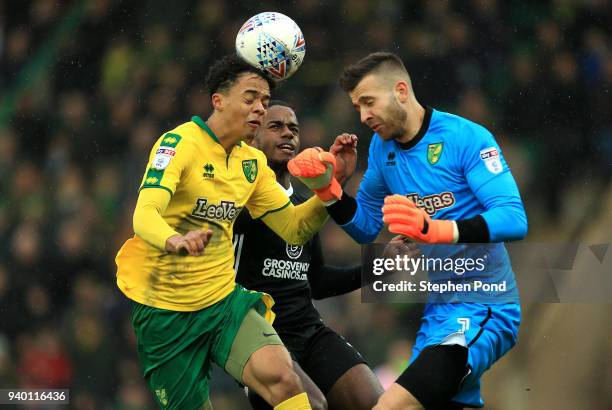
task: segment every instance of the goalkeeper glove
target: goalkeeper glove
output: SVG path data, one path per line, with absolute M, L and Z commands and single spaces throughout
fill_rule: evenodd
M 458 231 L 455 222 L 450 220 L 432 220 L 425 210 L 419 208 L 409 199 L 404 196 L 398 195 L 392 195 L 385 198 L 383 209 L 383 221 L 389 225 L 389 231 L 393 233 L 403 235 L 415 241 L 423 243 L 456 243 L 458 239 Z
M 319 147 L 306 149 L 288 162 L 288 169 L 290 173 L 301 181 L 319 197 L 324 202 L 326 206 L 331 205 L 341 198 L 342 192 L 342 188 L 334 176 L 336 161 L 334 155 L 319 148 Z

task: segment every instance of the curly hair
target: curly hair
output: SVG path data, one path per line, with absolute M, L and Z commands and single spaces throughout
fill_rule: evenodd
M 229 54 L 215 61 L 210 67 L 206 79 L 206 85 L 211 95 L 217 92 L 224 92 L 230 89 L 234 84 L 239 76 L 246 73 L 252 73 L 257 75 L 268 82 L 270 90 L 274 89 L 275 84 L 271 78 L 265 72 L 253 67 L 234 54 Z

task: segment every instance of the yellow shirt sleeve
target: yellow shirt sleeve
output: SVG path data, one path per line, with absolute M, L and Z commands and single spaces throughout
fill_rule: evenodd
M 302 204 L 295 206 L 290 202 L 286 207 L 267 213 L 261 218 L 263 222 L 286 242 L 293 245 L 302 245 L 312 238 L 321 228 L 328 218 L 328 214 L 323 203 L 315 196 L 314 196 Z
M 273 170 L 268 166 L 266 157 L 261 153 L 258 163 L 263 164 L 261 174 L 255 183 L 257 184 L 253 194 L 246 205 L 253 219 L 260 219 L 279 236 L 289 244 L 302 245 L 313 237 L 317 233 L 328 218 L 328 214 L 323 203 L 315 196 L 302 204 L 294 206 L 285 192 L 276 181 L 276 176 Z
M 133 226 L 135 234 L 151 245 L 161 250 L 165 250 L 166 240 L 170 237 L 178 234 L 175 230 L 171 228 L 163 218 L 162 214 L 168 205 L 171 198 L 168 192 L 163 189 L 143 189 L 139 194 L 133 217 Z
M 180 181 L 183 174 L 186 170 L 193 153 L 189 148 L 188 144 L 180 135 L 173 133 L 166 133 L 160 137 L 152 149 L 150 154 L 146 172 L 143 178 L 135 211 L 133 217 L 133 226 L 135 234 L 154 247 L 164 251 L 166 240 L 177 233 L 162 217 Z

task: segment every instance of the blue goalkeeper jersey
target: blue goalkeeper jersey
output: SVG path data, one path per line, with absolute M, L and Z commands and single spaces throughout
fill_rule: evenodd
M 514 277 L 506 249 L 501 242 L 524 237 L 527 227 L 526 217 L 518 188 L 499 146 L 490 132 L 483 127 L 459 116 L 427 108 L 422 127 L 413 140 L 406 144 L 401 144 L 394 140 L 385 141 L 375 133 L 372 138 L 369 149 L 368 166 L 356 197 L 357 209 L 353 219 L 342 227 L 355 241 L 362 243 L 372 242 L 378 235 L 383 225 L 382 208 L 385 197 L 392 194 L 405 195 L 434 219 L 461 220 L 481 215 L 486 222 L 492 244 L 480 248 L 472 244 L 463 250 L 476 256 L 483 252 L 490 254 L 491 265 L 483 272 L 471 274 L 483 276 L 477 279 L 498 283 L 505 280 L 508 284 L 505 293 L 516 293 Z M 441 256 L 452 248 L 457 253 L 458 246 L 424 246 L 426 256 Z M 454 277 L 446 277 L 434 273 L 432 279 L 443 281 Z

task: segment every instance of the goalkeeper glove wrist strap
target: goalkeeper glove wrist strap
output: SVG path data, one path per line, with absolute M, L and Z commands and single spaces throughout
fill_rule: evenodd
M 337 202 L 341 198 L 342 194 L 342 189 L 338 181 L 332 177 L 330 185 L 324 188 L 318 189 L 313 190 L 318 197 L 324 202 L 325 206 L 329 206 Z
M 458 230 L 456 223 L 452 220 L 433 220 L 429 221 L 425 220 L 423 228 L 422 233 L 426 235 L 429 234 L 431 238 L 431 242 L 427 241 L 430 243 L 456 243 L 459 237 Z M 435 230 L 435 232 L 428 232 L 431 230 Z
M 350 222 L 354 217 L 357 211 L 357 204 L 356 200 L 345 192 L 343 192 L 340 199 L 333 204 L 327 207 L 327 211 L 330 216 L 337 224 L 341 226 L 346 224 Z
M 490 234 L 487 223 L 482 215 L 474 216 L 476 217 L 456 221 L 458 232 L 458 243 L 490 243 Z

